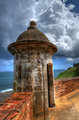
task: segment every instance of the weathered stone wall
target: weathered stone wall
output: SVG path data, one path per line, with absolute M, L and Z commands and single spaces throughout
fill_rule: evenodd
M 65 95 L 69 93 L 78 89 L 79 89 L 79 77 L 74 77 L 72 78 L 64 79 L 60 80 L 56 80 L 54 81 L 55 93 L 55 97 L 57 98 Z
M 79 63 L 75 64 L 73 64 L 73 67 L 79 67 Z
M 31 92 L 26 92 L 28 93 L 24 92 L 18 92 L 20 93 L 16 93 L 12 95 L 10 96 L 12 97 L 7 98 L 7 99 L 0 103 L 0 120 L 33 120 L 33 109 L 32 105 L 33 107 L 32 102 L 32 96 Z
M 34 51 L 28 51 L 26 52 L 21 54 L 19 53 L 15 54 L 14 58 L 15 68 L 15 73 L 14 82 L 14 86 L 13 84 L 14 91 L 20 92 L 21 91 L 28 91 L 26 90 L 31 91 L 33 91 L 35 86 L 37 86 L 37 84 L 40 85 L 43 80 L 42 81 L 43 77 L 43 74 L 42 76 L 43 72 L 42 72 L 45 66 L 46 68 L 46 73 L 47 71 L 47 65 L 48 63 L 52 63 L 52 56 L 50 54 L 46 53 L 41 53 L 36 51 L 32 52 Z M 25 87 L 28 86 L 28 88 Z
M 28 92 L 28 91 L 33 93 L 33 107 L 34 119 L 37 120 L 41 120 L 39 119 L 44 120 L 44 119 L 47 120 L 48 118 L 48 106 L 49 108 L 48 103 L 48 88 L 47 71 L 47 64 L 49 63 L 53 64 L 52 61 L 52 55 L 48 53 L 43 53 L 45 52 L 41 53 L 40 51 L 33 51 L 33 50 L 31 51 L 29 50 L 25 52 L 22 51 L 21 53 L 16 53 L 14 56 L 15 72 L 14 79 L 13 88 L 15 92 Z M 41 115 L 41 119 L 40 117 Z
M 39 30 L 36 26 L 36 24 L 33 20 L 32 22 L 31 20 L 30 25 L 26 31 L 21 34 L 20 35 L 16 41 L 8 46 L 8 50 L 14 55 L 14 74 L 13 91 L 16 92 L 32 92 L 33 96 L 33 114 L 34 120 L 48 120 L 48 109 L 49 105 L 48 102 L 49 102 L 52 104 L 54 104 L 49 101 L 53 100 L 54 103 L 54 98 L 53 79 L 53 74 L 52 65 L 53 67 L 52 59 L 52 55 L 57 51 L 57 47 L 52 43 L 51 43 L 45 35 L 41 32 Z M 47 69 L 47 64 L 51 64 L 51 70 L 48 71 L 48 72 L 51 76 L 51 79 L 48 79 Z M 50 100 L 48 100 L 48 90 L 50 94 Z M 51 81 L 52 85 L 48 85 Z M 51 87 L 51 89 L 48 89 L 48 87 Z

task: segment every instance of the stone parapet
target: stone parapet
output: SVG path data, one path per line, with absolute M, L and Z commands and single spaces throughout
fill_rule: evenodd
M 78 89 L 79 89 L 79 77 L 73 77 L 71 78 L 63 79 L 59 80 L 55 80 L 54 82 L 55 92 L 55 97 L 57 98 L 65 95 L 69 93 Z
M 33 120 L 32 116 L 33 116 L 32 112 L 33 114 L 32 107 L 32 96 L 31 92 L 26 92 L 28 93 L 24 92 L 20 92 L 13 94 L 8 98 L 2 102 L 0 104 L 0 120 Z

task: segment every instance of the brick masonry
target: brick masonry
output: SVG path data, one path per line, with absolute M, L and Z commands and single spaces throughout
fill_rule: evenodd
M 33 104 L 32 106 L 32 96 L 31 92 L 26 92 L 28 93 L 22 92 L 18 93 L 16 93 L 12 95 L 10 96 L 12 97 L 7 98 L 7 99 L 0 103 L 0 120 L 32 120 L 33 119 L 33 115 L 32 112 L 33 114 L 32 108 Z
M 31 92 L 19 92 L 12 94 L 10 97 L 5 100 L 1 102 L 0 103 L 0 120 L 35 120 L 35 118 L 33 118 L 33 102 L 32 104 L 33 97 Z M 57 80 L 54 82 L 55 92 L 55 97 L 57 98 L 65 95 L 71 92 L 77 90 L 75 89 L 79 89 L 79 77 L 72 77 L 74 78 L 70 78 L 61 80 Z M 40 118 L 42 113 L 40 113 L 38 120 L 42 119 Z M 48 118 L 46 119 L 48 120 Z M 38 95 L 39 97 L 39 94 Z M 37 115 L 38 117 L 38 114 Z
M 57 98 L 65 95 L 69 93 L 78 89 L 79 89 L 79 77 L 72 77 L 74 78 L 70 78 L 59 80 L 55 80 L 54 84 L 55 90 L 55 98 Z

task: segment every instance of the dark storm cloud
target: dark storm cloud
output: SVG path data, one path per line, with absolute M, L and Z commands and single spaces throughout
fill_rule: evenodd
M 6 58 L 4 59 L 10 59 L 11 57 L 8 52 L 7 49 L 8 44 L 15 41 L 19 34 L 25 30 L 26 30 L 26 26 L 25 23 L 28 24 L 27 21 L 28 23 L 28 18 L 30 18 L 30 10 L 28 10 L 28 9 L 30 5 L 31 7 L 30 2 L 29 0 L 26 1 L 26 0 L 21 1 L 23 0 L 10 0 L 4 1 L 6 0 L 0 0 L 0 59 Z
M 72 5 L 66 7 L 64 3 L 61 2 L 61 0 L 22 0 L 0 0 L 0 59 L 12 59 L 12 57 L 9 52 L 8 54 L 7 48 L 8 44 L 9 44 L 15 41 L 20 33 L 26 30 L 28 26 L 31 19 L 32 19 L 36 20 L 37 24 L 37 25 L 41 31 L 45 33 L 48 37 L 50 41 L 57 45 L 58 49 L 58 51 L 55 56 L 56 57 L 68 57 L 75 58 L 79 56 L 79 25 L 78 27 L 79 21 L 79 16 L 74 17 L 74 14 L 70 12 L 70 9 L 72 9 L 76 6 Z

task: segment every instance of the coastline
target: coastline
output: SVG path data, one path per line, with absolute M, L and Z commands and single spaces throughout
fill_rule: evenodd
M 0 93 L 0 102 L 4 100 L 12 95 L 13 91 L 9 91 L 7 92 L 8 91 Z

